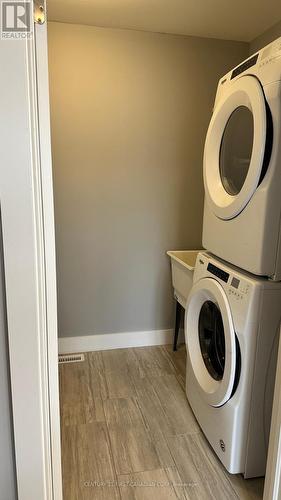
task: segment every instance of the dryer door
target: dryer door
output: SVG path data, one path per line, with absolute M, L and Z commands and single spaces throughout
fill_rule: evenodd
M 185 326 L 185 332 L 188 362 L 192 369 L 197 385 L 194 389 L 200 392 L 202 398 L 210 405 L 216 407 L 225 404 L 231 397 L 235 381 L 235 376 L 238 369 L 236 365 L 236 339 L 231 312 L 228 300 L 223 288 L 214 278 L 204 278 L 195 284 L 190 293 L 186 307 Z
M 245 207 L 253 195 L 258 185 L 262 173 L 267 135 L 267 116 L 266 103 L 261 84 L 255 76 L 243 76 L 230 85 L 224 96 L 215 107 L 206 138 L 204 156 L 204 182 L 206 199 L 215 215 L 220 218 L 226 220 L 236 217 Z

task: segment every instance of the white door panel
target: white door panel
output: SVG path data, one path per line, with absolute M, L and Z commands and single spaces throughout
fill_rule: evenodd
M 0 83 L 1 102 L 0 135 L 0 198 L 3 233 L 8 332 L 16 466 L 19 500 L 61 500 L 60 441 L 59 418 L 56 311 L 56 289 L 54 251 L 55 246 L 53 222 L 52 191 L 48 113 L 42 106 L 42 97 L 48 108 L 48 93 L 46 85 L 47 63 L 46 40 L 46 25 L 38 26 L 43 36 L 37 38 L 37 54 L 40 58 L 40 68 L 36 63 L 35 36 L 30 39 L 6 40 L 0 39 L 0 61 L 2 76 Z M 37 77 L 44 79 L 38 84 Z

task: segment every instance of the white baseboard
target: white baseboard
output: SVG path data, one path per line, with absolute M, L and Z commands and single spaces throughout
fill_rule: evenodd
M 133 347 L 173 344 L 174 332 L 171 328 L 167 330 L 144 331 L 117 333 L 82 336 L 59 338 L 59 354 L 86 352 Z M 183 330 L 180 330 L 179 337 L 179 342 L 182 342 L 184 337 Z

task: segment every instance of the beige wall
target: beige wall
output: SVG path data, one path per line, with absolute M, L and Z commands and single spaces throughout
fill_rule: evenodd
M 251 42 L 250 47 L 250 54 L 254 53 L 279 37 L 281 37 L 281 21 L 279 21 L 279 22 Z
M 170 281 L 169 261 L 165 254 L 167 249 L 191 249 L 201 246 L 203 198 L 202 169 L 203 145 L 219 77 L 248 56 L 248 44 L 141 32 L 104 29 L 77 25 L 49 23 L 50 82 L 58 270 L 59 326 L 60 336 L 68 336 L 168 328 L 173 325 L 173 305 Z

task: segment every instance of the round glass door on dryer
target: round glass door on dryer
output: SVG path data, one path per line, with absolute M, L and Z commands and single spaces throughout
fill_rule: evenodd
M 281 280 L 281 256 L 278 252 L 280 235 L 281 197 L 281 109 L 280 105 L 281 95 L 281 39 L 262 50 L 222 78 L 219 83 L 216 100 L 205 143 L 203 172 L 205 193 L 205 201 L 203 231 L 203 246 L 217 256 L 253 274 L 269 276 L 274 280 Z
M 237 345 L 232 316 L 226 293 L 218 281 L 211 278 L 204 278 L 197 282 L 193 287 L 188 300 L 188 309 L 185 322 L 187 357 L 188 355 L 188 365 L 192 374 L 189 381 L 193 391 L 198 393 L 202 400 L 209 405 L 216 407 L 224 405 L 232 396 L 240 370 L 239 349 Z
M 225 220 L 236 217 L 246 206 L 255 192 L 262 176 L 266 149 L 267 133 L 269 127 L 265 100 L 262 87 L 258 80 L 252 76 L 245 76 L 240 78 L 230 87 L 216 107 L 210 124 L 205 144 L 204 163 L 204 182 L 206 199 L 216 216 Z

